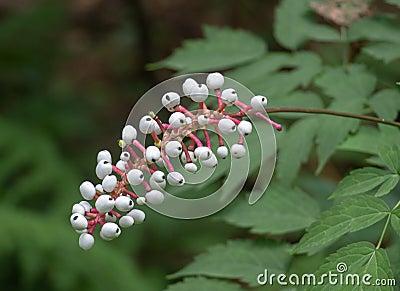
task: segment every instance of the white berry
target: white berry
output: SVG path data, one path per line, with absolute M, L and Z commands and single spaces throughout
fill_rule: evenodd
M 126 215 L 127 216 L 122 216 L 119 220 L 119 226 L 123 228 L 127 228 L 132 226 L 134 223 L 134 218 L 130 216 Z
M 104 194 L 104 195 L 99 196 L 95 203 L 95 208 L 101 213 L 105 213 L 110 211 L 114 208 L 115 204 L 115 200 L 109 195 Z
M 233 157 L 236 158 L 241 158 L 246 154 L 246 150 L 244 146 L 241 144 L 233 144 L 231 148 L 231 152 Z
M 209 92 L 207 86 L 204 84 L 199 84 L 198 86 L 194 86 L 191 91 L 190 94 L 190 98 L 195 102 L 205 102 L 208 97 Z
M 167 180 L 170 185 L 175 186 L 183 186 L 185 182 L 185 180 L 183 176 L 178 172 L 172 172 L 167 175 Z
M 232 133 L 236 131 L 236 127 L 235 123 L 231 120 L 226 118 L 224 118 L 220 120 L 218 124 L 218 128 L 220 129 L 221 133 L 226 134 Z
M 77 203 L 78 204 L 75 204 L 73 205 L 71 213 L 73 214 L 77 213 L 83 215 L 85 215 L 85 211 L 86 212 L 84 207 L 81 205 Z
M 96 190 L 96 192 L 103 193 L 104 193 L 104 190 L 101 184 L 96 184 L 95 188 Z
M 92 206 L 89 202 L 85 201 L 80 201 L 79 204 L 80 205 L 84 207 L 85 211 L 86 212 L 90 212 L 90 211 L 92 208 Z
M 164 200 L 164 194 L 161 192 L 157 190 L 152 190 L 148 192 L 147 192 L 145 196 L 146 197 L 146 201 L 150 203 L 151 204 L 157 205 L 162 203 Z
M 251 133 L 252 131 L 252 124 L 248 121 L 244 120 L 240 122 L 237 127 L 238 130 L 241 135 L 247 135 Z
M 180 104 L 180 95 L 175 92 L 169 92 L 165 94 L 164 94 L 161 100 L 164 107 L 171 112 L 174 111 L 174 107 Z
M 102 227 L 100 232 L 102 233 L 105 238 L 112 239 L 117 237 L 120 235 L 121 231 L 117 224 L 112 222 L 106 222 Z
M 221 89 L 224 83 L 224 78 L 222 74 L 217 72 L 213 73 L 211 73 L 207 76 L 206 83 L 208 88 L 212 90 Z
M 116 222 L 117 218 L 115 215 L 110 212 L 109 212 L 105 214 L 105 221 L 108 222 Z
M 110 163 L 112 162 L 112 160 L 111 153 L 107 150 L 101 150 L 103 151 L 99 151 L 97 155 L 97 162 L 100 162 L 101 160 L 105 160 Z
M 185 125 L 186 125 L 186 118 L 184 114 L 180 112 L 174 112 L 176 113 L 172 113 L 169 118 L 169 123 L 172 127 L 177 128 L 179 128 Z
M 148 115 L 146 115 L 142 117 L 139 122 L 139 130 L 144 134 L 150 134 L 153 130 L 154 132 L 154 126 L 153 119 Z
M 232 106 L 238 99 L 238 97 L 236 92 L 234 89 L 230 88 L 231 89 L 226 89 L 222 91 L 221 95 L 221 99 L 223 103 L 224 103 L 228 106 Z
M 218 165 L 218 161 L 215 155 L 213 153 L 210 158 L 205 160 L 200 160 L 200 163 L 205 166 L 211 168 L 213 168 L 217 166 Z
M 135 224 L 140 224 L 144 222 L 145 218 L 145 213 L 142 211 L 138 209 L 132 209 L 127 215 L 132 217 L 134 220 Z
M 120 160 L 127 162 L 130 158 L 130 153 L 126 151 L 123 151 L 120 155 Z
M 194 87 L 198 86 L 198 84 L 195 80 L 191 78 L 187 78 L 184 82 L 182 86 L 183 91 L 186 96 L 189 96 L 192 91 Z
M 146 148 L 145 156 L 147 161 L 151 163 L 155 163 L 161 156 L 161 154 L 159 148 L 155 146 L 150 146 Z
M 108 175 L 103 179 L 102 184 L 103 189 L 107 192 L 112 192 L 115 188 L 117 184 L 118 181 L 115 175 Z
M 182 146 L 180 142 L 176 141 L 168 141 L 165 146 L 165 150 L 166 154 L 170 157 L 177 157 L 181 154 L 182 150 Z
M 112 173 L 112 167 L 111 163 L 105 160 L 101 160 L 97 165 L 95 171 L 98 178 L 102 180 L 103 178 Z
M 197 170 L 198 169 L 196 164 L 192 163 L 186 163 L 184 167 L 188 172 L 195 173 Z
M 92 200 L 94 197 L 96 193 L 96 191 L 95 187 L 90 181 L 86 181 L 82 183 L 79 188 L 81 194 L 84 199 L 88 200 Z
M 192 162 L 196 162 L 197 160 L 193 151 L 188 151 L 190 158 Z M 181 160 L 184 164 L 187 163 L 186 154 L 184 151 L 181 155 Z
M 220 158 L 225 159 L 228 155 L 228 148 L 225 146 L 219 146 L 217 150 L 217 156 Z
M 199 125 L 202 126 L 206 125 L 207 123 L 208 125 L 209 119 L 206 115 L 199 115 L 197 120 Z
M 159 135 L 162 134 L 162 131 L 160 127 L 157 122 L 153 119 L 153 123 L 154 127 L 153 131 L 157 134 L 155 135 Z
M 156 189 L 159 190 L 164 189 L 166 185 L 165 176 L 164 172 L 160 171 L 155 171 L 151 176 L 149 180 L 149 183 L 152 189 Z
M 144 197 L 139 197 L 136 199 L 136 203 L 139 205 L 144 205 L 146 202 L 146 198 Z
M 79 238 L 79 246 L 84 250 L 88 250 L 92 248 L 94 244 L 94 239 L 93 235 L 86 233 L 82 233 Z
M 137 130 L 131 125 L 127 125 L 123 128 L 122 133 L 122 138 L 125 143 L 125 144 L 129 145 L 133 143 L 131 142 L 136 139 L 137 135 Z
M 131 169 L 127 174 L 127 179 L 130 184 L 136 186 L 134 185 L 138 185 L 142 183 L 144 179 L 144 175 L 142 171 L 138 169 Z
M 125 172 L 127 168 L 127 162 L 122 160 L 120 160 L 116 163 L 116 167 L 121 171 Z
M 126 196 L 120 196 L 116 198 L 115 202 L 115 206 L 118 210 L 123 211 L 127 211 L 131 210 L 134 206 L 134 203 L 130 197 Z
M 205 160 L 210 158 L 212 154 L 212 152 L 208 147 L 202 146 L 201 147 L 197 147 L 194 152 L 194 155 L 200 160 Z
M 88 225 L 88 221 L 87 220 L 83 215 L 78 213 L 75 213 L 71 215 L 70 220 L 72 227 L 77 230 L 81 230 L 86 229 Z
M 253 110 L 257 112 L 264 112 L 268 102 L 267 103 L 267 99 L 265 96 L 257 95 L 252 98 L 250 103 Z

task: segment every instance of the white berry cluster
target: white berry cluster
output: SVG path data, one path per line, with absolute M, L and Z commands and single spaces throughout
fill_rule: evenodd
M 174 186 L 183 186 L 185 182 L 184 176 L 172 166 L 171 159 L 180 158 L 185 170 L 190 173 L 194 173 L 202 166 L 213 168 L 218 165 L 218 159 L 225 159 L 229 154 L 229 149 L 224 143 L 224 135 L 238 133 L 238 142 L 230 147 L 231 157 L 236 158 L 241 158 L 247 153 L 244 144 L 244 137 L 252 132 L 252 123 L 243 119 L 247 116 L 253 115 L 263 119 L 280 131 L 281 126 L 265 116 L 265 107 L 267 103 L 267 98 L 263 96 L 256 96 L 251 99 L 250 106 L 240 102 L 235 89 L 231 88 L 222 89 L 225 81 L 223 75 L 219 73 L 210 73 L 206 80 L 206 84 L 199 84 L 193 78 L 188 78 L 182 83 L 183 97 L 176 92 L 166 92 L 161 99 L 161 103 L 171 114 L 167 123 L 163 123 L 158 116 L 151 112 L 141 118 L 138 125 L 139 131 L 153 139 L 155 144 L 146 147 L 137 138 L 137 129 L 131 125 L 126 125 L 122 131 L 122 135 L 119 145 L 123 149 L 119 159 L 114 165 L 109 151 L 103 150 L 98 153 L 95 171 L 101 183 L 95 185 L 87 180 L 80 185 L 80 192 L 84 200 L 73 205 L 70 220 L 72 227 L 80 234 L 79 245 L 84 250 L 90 249 L 94 244 L 94 233 L 96 226 L 100 228 L 99 235 L 102 239 L 108 241 L 118 237 L 121 233 L 121 228 L 127 228 L 133 225 L 142 223 L 145 219 L 145 213 L 138 209 L 134 209 L 135 203 L 139 205 L 150 204 L 156 205 L 164 202 L 164 190 L 167 184 Z M 187 98 L 198 104 L 198 109 L 194 114 L 180 104 L 181 98 Z M 209 96 L 216 96 L 217 110 L 209 109 L 205 102 Z M 212 144 L 208 131 L 208 127 L 214 127 L 214 132 L 218 137 L 218 146 Z M 135 187 L 144 187 L 146 194 L 140 197 L 131 189 Z M 225 108 L 233 106 L 240 109 L 236 113 L 226 112 Z

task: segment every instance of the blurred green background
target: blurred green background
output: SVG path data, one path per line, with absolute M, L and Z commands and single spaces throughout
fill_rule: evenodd
M 201 37 L 201 24 L 223 25 L 248 29 L 267 39 L 271 37 L 273 7 L 277 1 L 188 1 L 80 0 L 62 1 L 6 0 L 0 2 L 0 187 L 0 215 L 2 223 L 0 230 L 0 290 L 85 290 L 160 290 L 168 284 L 164 276 L 179 269 L 191 260 L 192 256 L 209 246 L 230 237 L 240 235 L 241 231 L 209 218 L 195 221 L 181 221 L 163 217 L 149 211 L 146 223 L 125 232 L 122 239 L 108 243 L 96 238 L 96 246 L 89 252 L 82 251 L 77 244 L 78 237 L 69 225 L 70 208 L 79 198 L 78 185 L 85 179 L 95 180 L 94 168 L 97 150 L 107 148 L 115 155 L 119 155 L 116 141 L 135 100 L 155 84 L 171 76 L 173 71 L 145 71 L 145 65 L 168 56 L 186 38 Z

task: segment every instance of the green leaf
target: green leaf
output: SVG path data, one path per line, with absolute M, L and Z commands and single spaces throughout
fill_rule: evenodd
M 364 99 L 374 91 L 376 82 L 376 77 L 367 71 L 365 67 L 361 65 L 350 65 L 347 69 L 341 68 L 327 67 L 321 76 L 316 79 L 315 84 L 322 89 L 325 94 L 331 97 L 344 100 L 355 99 Z
M 269 98 L 268 103 L 268 107 L 285 107 L 292 108 L 296 107 L 318 109 L 323 108 L 323 103 L 320 97 L 316 94 L 312 92 L 306 91 L 293 91 L 293 92 L 281 97 L 275 98 Z M 279 113 L 279 118 L 297 119 L 305 116 L 305 114 L 299 113 Z
M 327 26 L 318 24 L 310 20 L 307 16 L 311 11 L 308 4 L 308 0 L 282 0 L 280 3 L 275 12 L 275 18 L 274 33 L 275 37 L 280 44 L 286 48 L 294 50 L 309 39 L 313 39 L 323 41 L 339 41 L 339 35 L 337 31 Z
M 320 127 L 319 127 L 316 139 L 317 147 L 317 153 L 319 161 L 319 164 L 316 172 L 319 173 L 333 153 L 335 152 L 338 145 L 343 142 L 350 132 L 355 132 L 358 128 L 360 124 L 360 120 L 336 116 L 319 116 L 320 122 Z M 330 110 L 339 111 L 361 114 L 363 110 L 363 100 L 358 98 L 335 100 L 329 107 Z
M 394 175 L 380 169 L 371 167 L 367 167 L 359 169 L 353 171 L 340 182 L 337 188 L 330 198 L 345 197 L 365 193 L 375 188 L 389 180 L 394 176 L 397 180 L 399 177 L 398 175 Z M 386 186 L 379 191 L 379 197 L 388 193 L 388 192 L 384 193 L 387 189 L 388 185 L 384 185 Z M 394 187 L 393 186 L 389 191 Z
M 266 268 L 274 273 L 283 272 L 287 269 L 290 257 L 287 245 L 257 244 L 248 240 L 237 240 L 235 241 L 230 241 L 225 245 L 218 245 L 209 249 L 206 253 L 198 255 L 192 263 L 188 265 L 178 272 L 168 276 L 168 278 L 173 279 L 185 276 L 202 275 L 210 277 L 220 278 L 237 279 L 252 286 L 258 286 L 256 276 Z
M 295 249 L 295 253 L 303 253 L 312 252 L 317 248 L 319 249 L 328 245 L 347 233 L 357 231 L 368 227 L 383 219 L 390 211 L 387 205 L 382 200 L 372 196 L 360 195 L 353 198 L 347 199 L 337 205 L 326 211 L 321 213 L 320 218 L 309 227 L 306 233 L 301 239 Z
M 400 9 L 400 0 L 385 0 L 386 3 L 398 6 Z
M 157 63 L 150 64 L 148 68 L 152 70 L 163 68 L 173 69 L 180 73 L 195 72 L 199 72 L 226 69 L 245 63 L 260 57 L 266 50 L 266 45 L 264 41 L 251 33 L 241 30 L 234 30 L 230 28 L 220 28 L 208 26 L 203 26 L 204 39 L 187 40 L 183 42 L 183 46 L 175 50 L 173 54 L 167 58 Z
M 362 18 L 350 27 L 348 32 L 348 36 L 349 40 L 353 41 L 365 39 L 370 40 L 387 42 L 400 43 L 400 32 L 398 28 L 399 22 L 389 15 L 379 15 L 369 18 Z
M 361 126 L 358 131 L 354 134 L 349 135 L 343 143 L 339 145 L 337 149 L 347 151 L 352 151 L 370 154 L 378 154 L 378 149 L 381 145 L 379 137 L 381 132 L 375 127 L 369 126 Z
M 231 72 L 227 73 L 227 76 L 236 80 L 240 80 L 242 84 L 246 85 L 249 89 L 258 94 L 263 94 L 272 98 L 279 98 L 284 96 L 288 93 L 301 86 L 306 87 L 321 70 L 321 59 L 315 53 L 307 52 L 297 52 L 292 54 L 284 53 L 270 53 L 250 64 L 239 68 Z
M 392 213 L 391 218 L 391 224 L 393 228 L 400 237 L 400 208 L 396 208 Z
M 379 156 L 382 160 L 393 173 L 399 174 L 400 172 L 400 149 L 398 146 L 394 145 L 392 146 L 385 146 L 381 148 L 379 152 Z
M 391 43 L 385 42 L 383 43 L 373 43 L 366 46 L 362 49 L 363 51 L 364 52 L 368 54 L 377 59 L 382 60 L 386 63 L 388 63 L 400 58 L 400 44 L 398 43 Z
M 312 223 L 319 213 L 319 207 L 316 201 L 308 195 L 299 189 L 292 189 L 287 186 L 276 184 L 271 184 L 260 200 L 255 204 L 249 205 L 246 198 L 238 201 L 224 213 L 222 215 L 223 220 L 236 226 L 250 228 L 250 232 L 258 234 L 282 234 L 304 229 Z
M 372 96 L 368 102 L 371 107 L 377 114 L 381 118 L 391 120 L 395 120 L 397 116 L 400 109 L 400 94 L 398 90 L 390 89 L 384 89 L 386 90 L 381 90 Z M 400 47 L 399 50 L 400 52 Z
M 327 262 L 320 267 L 315 274 L 316 278 L 320 279 L 325 274 L 324 284 L 309 287 L 305 290 L 338 290 L 342 291 L 365 290 L 393 290 L 393 288 L 389 286 L 375 286 L 375 279 L 392 279 L 394 278 L 387 253 L 384 249 L 376 249 L 374 245 L 369 242 L 357 242 L 344 247 L 331 255 L 327 258 Z M 338 283 L 337 285 L 330 284 L 326 276 L 329 272 L 337 274 L 343 274 L 343 281 L 347 277 L 349 281 L 348 285 Z M 362 284 L 362 277 L 367 274 L 371 275 L 370 282 L 372 286 L 369 286 Z M 358 276 L 360 285 L 352 284 L 352 278 L 350 274 Z M 337 270 L 344 270 L 340 268 L 345 266 L 346 270 L 345 272 L 340 272 Z
M 319 126 L 318 119 L 311 117 L 301 119 L 294 123 L 285 134 L 281 136 L 278 144 L 279 148 L 279 159 L 277 159 L 277 172 L 279 178 L 289 184 L 291 184 L 296 177 L 302 163 L 307 161 L 312 149 L 315 136 Z
M 164 291 L 185 291 L 189 290 L 194 291 L 211 291 L 209 290 L 218 291 L 237 291 L 244 290 L 237 284 L 228 281 L 215 279 L 211 279 L 202 277 L 197 277 L 193 278 L 186 278 L 181 282 L 176 283 L 168 286 L 168 288 Z
M 396 174 L 393 174 L 380 186 L 379 187 L 375 194 L 375 197 L 381 197 L 391 192 L 397 185 L 400 179 L 400 176 Z

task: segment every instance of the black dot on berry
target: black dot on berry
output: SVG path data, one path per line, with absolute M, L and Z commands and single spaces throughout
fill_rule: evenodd
M 183 180 L 181 180 L 180 179 L 179 184 L 182 184 L 183 182 Z
M 264 102 L 265 100 L 265 98 L 262 98 L 261 101 Z
M 147 119 L 146 117 L 146 121 L 151 121 L 151 118 L 149 116 Z
M 169 95 L 166 95 L 166 98 L 169 102 L 170 100 L 170 99 Z
M 130 201 L 129 203 L 130 207 L 133 203 L 133 201 Z
M 198 84 L 198 87 L 201 88 L 201 84 Z
M 232 91 L 231 94 L 236 94 L 236 92 L 234 91 Z
M 178 147 L 178 150 L 181 151 L 183 149 L 180 147 Z
M 144 176 L 142 173 L 140 176 L 140 178 L 141 180 Z
M 108 200 L 111 201 L 114 199 L 110 197 Z
M 235 126 L 234 127 L 233 125 L 232 130 L 235 130 Z
M 162 179 L 165 180 L 165 175 L 164 176 L 163 174 Z
M 156 162 L 156 159 L 152 159 L 152 162 Z
M 186 122 L 182 119 L 180 121 L 180 123 L 184 124 L 182 123 Z
M 74 221 L 78 219 L 78 216 L 74 216 L 73 219 Z
M 118 227 L 116 230 L 116 233 L 119 233 L 120 229 Z

